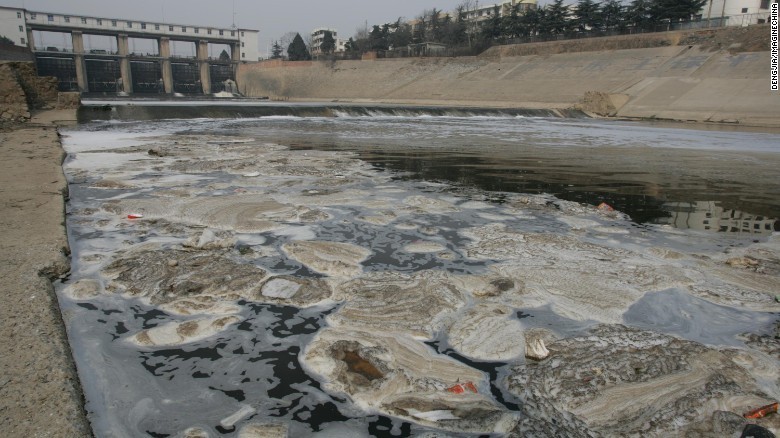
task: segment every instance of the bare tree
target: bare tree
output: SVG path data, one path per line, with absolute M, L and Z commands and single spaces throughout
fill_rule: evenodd
M 280 46 L 281 46 L 286 49 L 292 42 L 295 38 L 298 33 L 298 32 L 293 31 L 285 33 L 279 40 L 278 39 Z
M 466 31 L 468 42 L 469 47 L 471 47 L 474 38 L 479 31 L 479 24 L 477 20 L 468 18 L 468 12 L 476 10 L 478 3 L 476 0 L 462 0 L 457 9 L 462 11 L 466 16 Z

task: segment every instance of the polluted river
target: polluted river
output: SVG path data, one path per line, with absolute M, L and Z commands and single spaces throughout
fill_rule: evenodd
M 102 437 L 511 436 L 738 436 L 749 422 L 778 433 L 778 414 L 746 420 L 743 413 L 780 400 L 780 222 L 780 154 L 776 134 L 594 120 L 578 115 L 547 112 L 270 104 L 240 107 L 99 105 L 81 109 L 81 123 L 63 131 L 69 194 L 67 224 L 72 255 L 72 272 L 56 287 L 95 435 Z

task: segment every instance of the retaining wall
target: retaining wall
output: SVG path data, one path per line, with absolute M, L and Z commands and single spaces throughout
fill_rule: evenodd
M 538 108 L 564 108 L 579 107 L 599 114 L 633 117 L 741 123 L 755 125 L 780 125 L 778 93 L 769 93 L 769 52 L 759 45 L 759 51 L 740 51 L 742 44 L 734 41 L 752 41 L 766 32 L 766 47 L 769 41 L 769 27 L 763 26 L 746 30 L 730 30 L 669 33 L 575 41 L 531 44 L 494 48 L 477 57 L 388 59 L 306 63 L 282 62 L 242 64 L 238 72 L 239 88 L 245 95 L 283 100 L 369 101 L 374 102 Z M 590 107 L 585 97 L 591 91 L 609 99 L 609 104 Z M 748 50 L 757 50 L 752 42 Z

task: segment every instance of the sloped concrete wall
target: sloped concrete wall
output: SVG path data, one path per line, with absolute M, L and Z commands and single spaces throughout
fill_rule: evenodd
M 358 61 L 257 64 L 244 64 L 238 70 L 239 89 L 247 96 L 267 96 L 273 99 L 362 101 L 402 103 L 537 108 L 568 108 L 581 105 L 587 92 L 595 92 L 614 97 L 616 116 L 740 123 L 759 125 L 780 125 L 780 100 L 777 94 L 769 94 L 769 51 L 738 53 L 695 45 L 674 45 L 672 40 L 685 41 L 685 35 L 668 35 L 663 39 L 653 35 L 647 44 L 654 47 L 613 50 L 598 50 L 514 56 L 526 49 L 503 47 L 479 57 L 394 59 Z

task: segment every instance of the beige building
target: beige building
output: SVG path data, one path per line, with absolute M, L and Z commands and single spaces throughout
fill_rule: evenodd
M 323 27 L 314 29 L 311 33 L 311 52 L 312 56 L 323 55 L 321 48 L 326 32 L 330 32 L 335 42 L 335 46 L 334 53 L 340 53 L 345 51 L 346 40 L 344 40 L 338 37 L 338 31 L 332 28 Z

